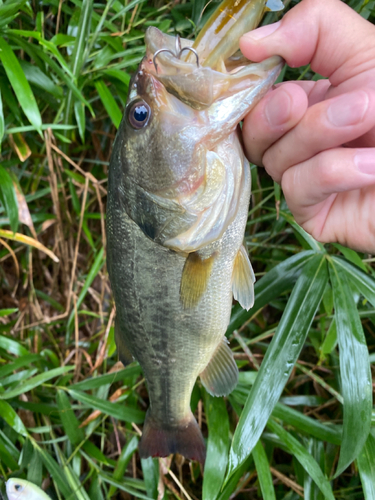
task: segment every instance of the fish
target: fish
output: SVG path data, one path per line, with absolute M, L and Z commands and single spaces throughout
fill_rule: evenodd
M 8 500 L 51 500 L 51 498 L 40 488 L 33 483 L 26 480 L 15 478 L 10 478 L 6 483 L 6 491 Z
M 244 243 L 244 237 L 251 187 L 250 170 L 241 145 L 239 123 L 272 86 L 283 67 L 284 61 L 277 55 L 260 63 L 249 62 L 238 50 L 240 36 L 257 25 L 266 8 L 264 0 L 225 1 L 218 8 L 194 42 L 161 32 L 155 27 L 149 27 L 145 34 L 146 54 L 131 80 L 125 112 L 114 142 L 109 168 L 107 210 L 107 265 L 116 308 L 115 337 L 120 359 L 125 365 L 136 359 L 142 367 L 148 388 L 149 403 L 139 447 L 140 458 L 161 457 L 176 453 L 204 464 L 206 451 L 203 436 L 190 407 L 191 394 L 198 376 L 205 389 L 213 396 L 226 396 L 233 390 L 238 380 L 238 369 L 225 336 L 230 318 L 233 296 L 246 310 L 253 306 L 255 277 Z

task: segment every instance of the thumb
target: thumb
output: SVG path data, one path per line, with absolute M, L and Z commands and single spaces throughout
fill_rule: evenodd
M 375 27 L 340 0 L 304 0 L 286 14 L 282 20 L 275 24 L 264 26 L 246 34 L 240 39 L 240 48 L 244 55 L 251 60 L 258 62 L 273 55 L 281 55 L 290 67 L 297 67 L 311 63 L 312 70 L 329 78 L 332 85 L 337 86 L 343 82 L 362 73 L 374 68 L 375 52 Z

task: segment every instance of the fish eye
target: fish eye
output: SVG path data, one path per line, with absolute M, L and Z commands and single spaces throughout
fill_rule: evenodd
M 148 124 L 151 114 L 151 110 L 149 106 L 146 102 L 142 101 L 136 101 L 135 103 L 131 104 L 128 110 L 127 116 L 130 124 L 134 129 L 139 129 L 143 128 Z
M 19 484 L 15 484 L 14 487 L 17 492 L 19 492 L 23 490 L 23 486 Z

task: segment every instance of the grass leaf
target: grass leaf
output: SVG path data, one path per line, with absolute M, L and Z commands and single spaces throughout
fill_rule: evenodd
M 342 444 L 336 473 L 336 477 L 343 472 L 358 455 L 364 446 L 370 430 L 372 405 L 372 386 L 370 366 L 367 346 L 357 308 L 344 270 L 332 260 L 329 267 L 334 299 L 335 315 L 337 327 L 337 333 L 340 355 L 341 388 L 344 401 L 344 411 Z
M 207 419 L 208 430 L 207 453 L 203 483 L 203 500 L 214 500 L 220 492 L 225 475 L 228 459 L 229 437 L 229 421 L 228 414 L 224 400 L 210 395 L 205 390 L 204 399 L 204 406 Z
M 357 463 L 363 489 L 365 500 L 373 500 L 375 497 L 375 438 L 370 433 L 363 448 L 362 449 L 357 458 Z
M 305 266 L 294 288 L 276 332 L 263 361 L 257 377 L 247 400 L 234 435 L 230 455 L 230 463 L 227 478 L 239 467 L 251 452 L 258 440 L 279 398 L 306 339 L 310 326 L 320 302 L 328 279 L 328 275 L 325 256 L 317 253 Z
M 288 448 L 289 452 L 293 454 L 313 480 L 322 492 L 327 500 L 335 500 L 330 483 L 324 475 L 318 464 L 303 445 L 280 425 L 271 418 L 267 424 L 270 429 L 273 432 L 280 438 L 284 445 Z
M 76 390 L 69 390 L 70 395 L 74 398 L 88 406 L 120 420 L 132 423 L 143 423 L 145 414 L 141 411 L 137 409 L 126 406 L 125 403 L 114 403 L 107 401 L 101 399 Z
M 19 222 L 18 208 L 18 204 L 16 192 L 14 187 L 12 178 L 5 168 L 0 164 L 0 200 L 4 206 L 7 214 L 9 218 L 11 228 L 14 234 L 17 231 Z
M 254 460 L 262 493 L 263 500 L 276 500 L 275 491 L 273 484 L 269 463 L 267 458 L 266 453 L 260 440 L 254 447 L 252 453 Z
M 32 125 L 34 126 L 37 131 L 41 133 L 42 120 L 34 95 L 26 78 L 18 60 L 13 51 L 4 38 L 0 37 L 0 59 L 14 91 L 17 97 L 21 107 Z

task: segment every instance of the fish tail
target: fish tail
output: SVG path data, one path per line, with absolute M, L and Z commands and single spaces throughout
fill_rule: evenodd
M 178 453 L 189 459 L 198 461 L 204 465 L 206 454 L 206 450 L 204 440 L 195 418 L 192 413 L 185 419 L 173 426 L 167 426 L 154 420 L 149 409 L 146 415 L 142 437 L 139 446 L 139 453 L 141 458 L 146 458 L 150 456 L 157 457 L 165 457 L 171 454 Z

